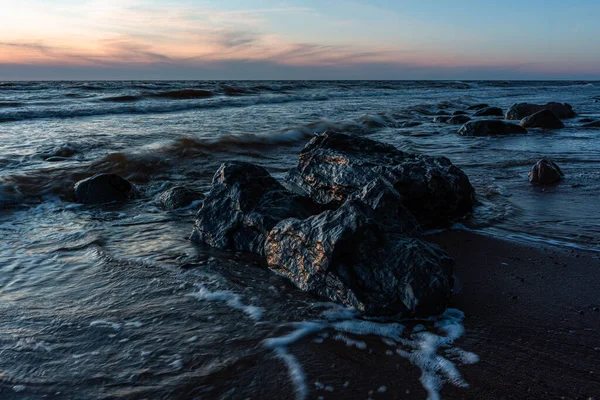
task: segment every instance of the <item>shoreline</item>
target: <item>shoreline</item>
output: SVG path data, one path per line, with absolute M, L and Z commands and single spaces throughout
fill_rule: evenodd
M 471 388 L 457 389 L 448 384 L 441 392 L 443 398 L 471 398 L 476 399 L 524 398 L 591 399 L 600 395 L 600 370 L 597 363 L 600 358 L 600 258 L 596 253 L 563 249 L 547 246 L 531 246 L 464 231 L 448 231 L 427 236 L 426 240 L 440 245 L 456 260 L 455 273 L 459 283 L 458 292 L 453 295 L 450 305 L 464 312 L 466 333 L 456 344 L 480 356 L 479 364 L 463 365 L 460 369 Z

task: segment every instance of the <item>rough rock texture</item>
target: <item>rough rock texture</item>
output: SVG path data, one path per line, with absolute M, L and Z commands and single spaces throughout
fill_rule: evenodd
M 334 211 L 327 211 L 304 220 L 288 219 L 279 223 L 271 230 L 265 244 L 265 253 L 270 270 L 290 279 L 300 289 L 358 309 L 363 313 L 375 315 L 392 315 L 437 314 L 445 308 L 453 287 L 453 261 L 439 248 L 417 239 L 385 232 L 372 216 L 372 210 L 358 200 L 350 200 Z
M 504 113 L 502 109 L 498 107 L 485 107 L 487 108 L 480 109 L 474 113 L 473 112 L 473 116 L 504 116 Z
M 302 219 L 319 212 L 320 208 L 307 198 L 295 194 L 287 190 L 279 183 L 263 168 L 249 163 L 239 162 L 228 162 L 221 165 L 214 176 L 211 189 L 204 200 L 203 204 L 197 215 L 195 226 L 191 236 L 191 240 L 202 242 L 217 248 L 251 252 L 262 254 L 265 238 L 274 225 L 287 218 L 297 218 Z
M 172 210 L 188 206 L 195 201 L 199 200 L 204 198 L 204 194 L 190 189 L 183 186 L 176 186 L 166 190 L 161 194 L 160 198 L 160 202 L 163 208 L 168 210 Z
M 467 107 L 467 110 L 478 110 L 486 108 L 490 107 L 489 106 L 488 104 L 477 104 Z
M 457 125 L 461 125 L 471 120 L 471 118 L 467 116 L 463 115 L 458 115 L 451 117 L 447 122 L 447 123 Z
M 376 180 L 385 179 L 402 197 L 402 203 L 417 219 L 420 223 L 427 226 L 448 224 L 452 220 L 471 211 L 474 201 L 474 191 L 467 176 L 446 158 L 404 153 L 389 145 L 360 137 L 339 133 L 326 133 L 313 138 L 300 153 L 298 166 L 290 170 L 284 180 L 305 192 L 318 204 L 340 204 L 348 199 L 355 198 L 367 185 Z
M 531 169 L 528 175 L 530 183 L 549 184 L 555 183 L 561 180 L 564 175 L 558 165 L 548 158 L 545 157 L 538 161 Z
M 557 117 L 562 119 L 567 118 L 573 118 L 578 115 L 573 111 L 572 106 L 566 103 L 561 103 L 551 102 L 544 105 L 540 105 L 525 103 L 518 103 L 512 106 L 507 112 L 505 118 L 508 120 L 520 120 L 544 109 L 547 109 L 553 112 Z
M 74 195 L 76 202 L 87 204 L 99 204 L 120 201 L 126 201 L 136 197 L 136 189 L 129 181 L 115 174 L 99 174 L 77 182 L 74 187 Z
M 521 120 L 520 125 L 525 128 L 534 128 L 555 129 L 559 129 L 564 128 L 565 125 L 563 123 L 553 112 L 547 109 L 544 109 L 532 115 Z
M 600 128 L 600 121 L 595 121 L 583 125 L 584 128 Z
M 465 136 L 488 136 L 514 134 L 523 134 L 528 133 L 526 129 L 518 125 L 505 122 L 501 120 L 479 120 L 475 121 L 471 121 L 462 126 L 458 131 L 459 134 Z

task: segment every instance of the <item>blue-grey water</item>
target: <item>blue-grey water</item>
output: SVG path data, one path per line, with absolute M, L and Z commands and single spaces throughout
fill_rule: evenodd
M 598 250 L 600 242 L 600 129 L 583 129 L 585 119 L 600 120 L 600 82 L 487 82 L 375 81 L 329 82 L 307 81 L 271 82 L 134 81 L 126 82 L 0 82 L 0 398 L 245 398 L 251 395 L 310 398 L 351 389 L 383 393 L 401 389 L 388 380 L 375 384 L 355 359 L 348 380 L 321 382 L 315 374 L 326 362 L 304 353 L 317 345 L 331 349 L 343 342 L 353 352 L 380 353 L 411 361 L 398 347 L 412 348 L 407 338 L 418 342 L 422 328 L 440 338 L 438 346 L 452 348 L 453 334 L 445 326 L 460 328 L 460 312 L 424 322 L 411 334 L 415 321 L 359 329 L 341 328 L 339 320 L 358 327 L 363 321 L 346 309 L 336 311 L 269 273 L 256 257 L 209 249 L 188 241 L 196 208 L 167 212 L 160 208 L 155 197 L 167 187 L 180 183 L 206 192 L 220 162 L 235 159 L 261 164 L 279 179 L 297 160 L 297 153 L 313 134 L 328 131 L 345 131 L 390 143 L 405 151 L 447 156 L 468 174 L 481 204 L 461 225 L 485 233 L 534 243 L 541 242 Z M 463 137 L 455 133 L 460 126 L 432 123 L 435 115 L 461 110 L 481 102 L 507 110 L 513 103 L 569 102 L 579 115 L 558 131 L 532 130 L 526 135 L 498 137 Z M 86 207 L 69 202 L 74 182 L 100 172 L 116 172 L 136 184 L 144 196 L 125 205 Z M 550 156 L 564 170 L 565 178 L 559 185 L 543 188 L 528 184 L 527 171 L 541 156 Z M 188 89 L 210 90 L 212 97 L 175 100 L 159 94 Z M 413 368 L 442 382 L 461 386 L 443 371 L 430 371 L 412 360 Z M 434 388 L 424 385 L 415 398 L 425 398 Z M 390 341 L 383 347 L 372 343 L 372 335 Z M 298 336 L 270 345 L 270 339 L 294 334 Z M 455 364 L 476 358 L 466 352 Z M 325 350 L 327 362 L 341 362 Z M 368 331 L 371 342 L 361 340 Z

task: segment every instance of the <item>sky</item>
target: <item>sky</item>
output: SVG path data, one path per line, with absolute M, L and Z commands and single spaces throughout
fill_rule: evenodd
M 476 0 L 323 0 L 317 1 L 245 0 L 0 0 L 3 17 L 0 26 L 0 80 L 141 79 L 499 79 L 600 79 L 600 0 L 508 0 L 498 1 Z

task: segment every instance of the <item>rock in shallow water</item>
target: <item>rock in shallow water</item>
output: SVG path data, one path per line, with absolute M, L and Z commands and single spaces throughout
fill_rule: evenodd
M 195 201 L 200 200 L 204 198 L 204 194 L 190 189 L 183 186 L 175 186 L 163 192 L 160 197 L 160 202 L 163 208 L 167 210 L 172 210 L 188 206 Z
M 600 128 L 600 121 L 593 121 L 595 122 L 590 122 L 583 125 L 584 128 Z
M 565 127 L 563 123 L 551 110 L 545 109 L 525 118 L 520 122 L 520 126 L 527 128 L 561 129 Z
M 266 237 L 271 228 L 279 222 L 287 218 L 306 218 L 322 210 L 309 199 L 298 195 L 287 190 L 279 183 L 263 168 L 249 163 L 239 162 L 228 162 L 221 165 L 213 178 L 212 187 L 197 215 L 195 226 L 190 239 L 195 241 L 202 242 L 216 248 L 237 250 L 262 254 Z
M 578 115 L 573 111 L 572 106 L 567 103 L 561 103 L 551 102 L 544 105 L 540 105 L 525 103 L 518 103 L 512 106 L 507 112 L 505 118 L 508 120 L 520 120 L 542 110 L 546 109 L 551 111 L 559 118 L 573 118 Z
M 473 116 L 504 116 L 504 113 L 502 109 L 498 107 L 485 107 L 487 108 L 480 109 L 473 114 Z
M 355 198 L 371 182 L 382 179 L 388 182 L 402 197 L 402 204 L 425 226 L 445 225 L 471 211 L 474 203 L 474 190 L 465 174 L 446 158 L 405 153 L 392 146 L 360 137 L 339 133 L 325 133 L 312 139 L 300 153 L 298 166 L 290 170 L 285 178 L 287 182 L 298 187 L 305 192 L 316 202 L 324 205 L 329 203 L 340 204 L 349 199 Z
M 366 314 L 379 315 L 392 315 L 437 314 L 445 308 L 453 287 L 453 261 L 438 247 L 413 238 L 388 232 L 378 223 L 371 208 L 357 200 L 350 200 L 334 211 L 327 211 L 304 220 L 288 219 L 277 224 L 270 232 L 265 244 L 265 253 L 270 270 L 290 279 L 300 289 L 358 309 Z
M 471 121 L 462 126 L 458 131 L 459 134 L 465 136 L 489 136 L 515 134 L 526 134 L 527 130 L 519 125 L 513 124 L 500 120 L 478 120 L 476 121 Z
M 99 174 L 92 177 L 77 182 L 74 187 L 74 194 L 76 202 L 87 204 L 99 204 L 113 202 L 120 202 L 135 198 L 136 194 L 135 186 L 125 179 L 115 174 Z
M 544 158 L 538 161 L 531 169 L 528 175 L 530 183 L 546 184 L 550 184 L 555 183 L 561 180 L 564 174 L 558 166 L 558 165 L 548 158 L 544 156 Z

